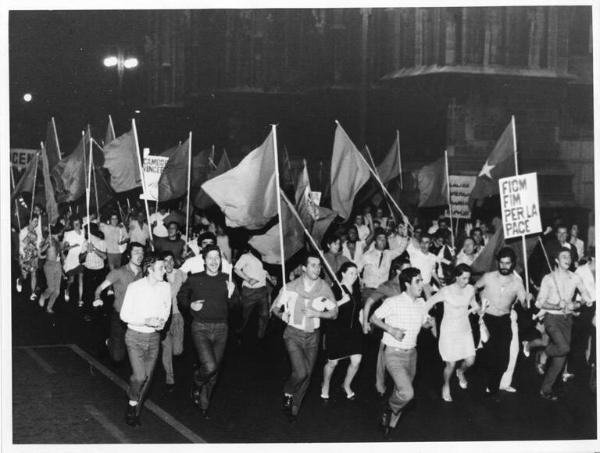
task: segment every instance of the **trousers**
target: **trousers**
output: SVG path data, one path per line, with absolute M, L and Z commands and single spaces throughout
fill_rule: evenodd
M 200 408 L 206 410 L 208 408 L 223 357 L 227 340 L 228 330 L 228 326 L 226 322 L 192 322 L 191 329 L 192 337 L 196 350 L 200 367 L 193 373 L 193 391 L 198 394 Z
M 485 324 L 489 332 L 489 339 L 485 345 L 484 352 L 484 367 L 486 371 L 487 385 L 489 392 L 493 394 L 498 392 L 502 376 L 508 366 L 510 354 L 510 346 L 512 338 L 511 322 L 510 315 L 496 316 L 485 314 L 484 319 Z
M 552 314 L 546 314 L 544 317 L 544 323 L 545 329 L 550 341 L 545 351 L 550 360 L 550 364 L 542 382 L 541 390 L 547 393 L 551 392 L 553 386 L 558 376 L 564 367 L 568 355 L 570 351 L 570 346 L 573 320 L 572 315 Z
M 128 328 L 125 337 L 125 342 L 129 359 L 132 369 L 128 391 L 128 396 L 131 401 L 137 401 L 139 407 L 148 389 L 157 360 L 159 351 L 160 335 L 158 332 L 146 333 L 136 331 Z

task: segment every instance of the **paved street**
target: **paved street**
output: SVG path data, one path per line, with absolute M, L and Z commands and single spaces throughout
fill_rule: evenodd
M 248 333 L 239 346 L 230 338 L 223 368 L 210 410 L 211 419 L 201 419 L 188 397 L 194 358 L 192 345 L 186 335 L 184 354 L 174 360 L 177 385 L 173 394 L 165 392 L 163 367 L 158 363 L 149 396 L 150 401 L 142 411 L 142 427 L 132 428 L 123 422 L 126 399 L 124 390 L 130 370 L 128 364 L 118 367 L 111 365 L 102 345 L 106 318 L 100 316 L 92 323 L 85 323 L 77 309 L 59 299 L 56 316 L 51 317 L 42 312 L 35 303 L 15 293 L 12 300 L 13 318 L 13 434 L 15 443 L 175 443 L 198 442 L 222 443 L 283 442 L 370 442 L 383 440 L 376 424 L 381 408 L 373 387 L 376 341 L 371 340 L 368 353 L 357 376 L 354 387 L 359 396 L 358 401 L 347 401 L 339 392 L 328 407 L 322 406 L 318 395 L 324 357 L 319 358 L 308 394 L 297 421 L 291 425 L 282 415 L 280 409 L 282 386 L 290 369 L 281 338 L 283 326 L 276 320 L 271 321 L 265 341 L 258 343 Z M 596 437 L 596 398 L 588 389 L 580 372 L 574 382 L 562 386 L 563 399 L 553 404 L 538 397 L 540 377 L 533 371 L 533 358 L 519 361 L 515 378 L 516 394 L 503 393 L 499 402 L 484 399 L 480 370 L 474 369 L 470 372 L 470 388 L 465 391 L 453 385 L 454 404 L 444 403 L 440 396 L 442 363 L 426 333 L 420 337 L 418 372 L 415 381 L 416 398 L 403 416 L 391 440 L 398 442 L 441 441 L 589 439 Z M 340 365 L 333 378 L 332 389 L 340 387 L 346 365 Z

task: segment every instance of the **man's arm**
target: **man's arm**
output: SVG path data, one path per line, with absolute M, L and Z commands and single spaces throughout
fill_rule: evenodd
M 580 292 L 581 298 L 586 304 L 586 305 L 591 306 L 595 299 L 589 292 L 587 288 L 586 288 L 582 279 L 579 275 L 576 274 L 577 282 L 576 286 L 578 291 Z
M 101 298 L 100 297 L 101 293 L 107 288 L 113 284 L 114 283 L 107 279 L 105 279 L 95 290 L 94 296 L 96 300 Z
M 389 325 L 383 321 L 383 319 L 378 318 L 375 313 L 370 317 L 370 322 L 377 327 L 388 333 L 393 337 L 399 341 L 403 339 L 405 332 L 403 329 L 395 328 Z

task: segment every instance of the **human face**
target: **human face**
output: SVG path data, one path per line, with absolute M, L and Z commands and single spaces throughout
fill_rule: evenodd
M 163 280 L 164 279 L 165 271 L 165 265 L 163 260 L 157 260 L 150 269 L 150 275 L 155 279 L 159 281 Z
M 477 244 L 481 244 L 482 242 L 482 236 L 481 231 L 477 230 L 476 230 L 474 231 L 473 232 L 473 237 L 472 235 L 473 241 Z
M 465 253 L 469 255 L 474 253 L 474 242 L 472 239 L 468 238 L 466 238 L 463 247 Z
M 471 274 L 468 272 L 463 272 L 460 276 L 456 277 L 456 282 L 458 287 L 462 289 L 463 288 L 464 288 L 468 285 L 470 278 Z
M 321 263 L 319 259 L 315 257 L 309 257 L 307 264 L 303 268 L 304 273 L 306 277 L 307 277 L 311 280 L 317 280 L 321 272 L 321 267 L 322 269 Z
M 557 238 L 560 243 L 565 243 L 567 239 L 567 231 L 566 227 L 561 227 L 559 228 L 558 229 L 556 235 Z
M 206 256 L 205 260 L 205 264 L 207 271 L 208 275 L 214 275 L 218 273 L 221 262 L 221 258 L 220 253 L 216 250 L 211 250 Z
M 420 228 L 415 228 L 413 235 L 416 240 L 420 241 L 422 233 L 422 229 Z
M 170 223 L 168 227 L 168 236 L 172 238 L 176 236 L 178 229 L 177 225 L 173 223 Z
M 334 254 L 339 253 L 339 252 L 341 248 L 341 243 L 340 239 L 337 239 L 335 240 L 329 244 L 329 251 Z
M 37 227 L 39 223 L 39 219 L 38 217 L 34 217 L 33 219 L 32 217 L 31 224 L 32 228 L 37 228 Z
M 576 238 L 578 237 L 578 227 L 577 225 L 573 225 L 571 228 L 570 233 L 571 237 Z
M 75 230 L 79 230 L 81 226 L 81 222 L 78 220 L 74 220 L 73 223 L 73 227 Z
M 363 225 L 364 221 L 363 217 L 361 215 L 357 215 L 355 219 L 355 224 L 359 226 Z
M 412 296 L 415 297 L 419 297 L 421 294 L 423 290 L 423 280 L 420 274 L 413 278 L 410 284 L 407 288 L 407 293 Z
M 205 239 L 201 242 L 200 247 L 202 249 L 203 249 L 207 246 L 210 245 L 215 245 L 215 242 L 211 239 Z
M 174 260 L 173 256 L 169 256 L 171 255 L 167 256 L 166 256 L 164 260 L 165 268 L 166 272 L 169 273 L 173 272 L 174 266 Z
M 358 277 L 358 272 L 356 267 L 354 266 L 350 266 L 346 271 L 346 272 L 342 274 L 342 279 L 344 283 L 348 286 L 352 286 L 356 281 Z
M 558 256 L 557 260 L 556 260 L 560 269 L 564 270 L 568 270 L 571 264 L 572 260 L 571 253 L 567 251 L 561 251 Z
M 377 208 L 376 213 L 376 217 L 381 218 L 384 216 L 383 209 L 379 208 Z
M 353 227 L 348 230 L 348 238 L 350 242 L 356 242 L 358 238 L 358 234 L 356 228 Z
M 141 265 L 144 258 L 144 249 L 141 247 L 133 247 L 131 250 L 130 262 L 135 265 L 139 266 Z
M 513 272 L 514 266 L 510 257 L 504 257 L 499 260 L 498 265 L 498 269 L 501 275 L 509 275 Z
M 429 249 L 431 245 L 431 239 L 427 237 L 425 237 L 421 239 L 420 243 L 421 251 L 424 253 L 428 253 Z
M 376 236 L 375 243 L 375 248 L 378 250 L 384 250 L 386 246 L 387 242 L 387 239 L 385 235 L 384 234 L 380 234 Z
M 112 215 L 110 218 L 110 222 L 112 226 L 117 226 L 118 224 L 118 217 L 116 215 Z

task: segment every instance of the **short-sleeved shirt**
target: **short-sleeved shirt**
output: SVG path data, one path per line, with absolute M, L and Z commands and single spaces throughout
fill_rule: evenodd
M 429 252 L 427 254 L 423 253 L 421 249 L 411 248 L 409 247 L 408 249 L 411 265 L 416 268 L 420 270 L 423 281 L 426 285 L 430 283 L 435 272 L 435 267 L 438 260 L 437 256 Z
M 399 249 L 391 250 L 380 250 L 374 249 L 365 253 L 361 258 L 357 264 L 359 271 L 363 271 L 363 283 L 366 288 L 376 288 L 388 279 L 392 261 L 399 256 L 400 256 L 403 251 Z
M 94 252 L 88 252 L 85 259 L 84 263 L 84 267 L 91 270 L 98 270 L 104 268 L 105 264 L 104 259 Z M 100 239 L 93 235 L 91 235 L 91 242 L 93 246 L 101 252 L 106 253 L 106 245 L 104 240 Z M 85 241 L 82 246 L 82 250 L 87 250 L 87 241 Z
M 107 253 L 113 254 L 117 254 L 122 253 L 119 243 L 125 236 L 125 234 L 122 227 L 108 224 L 101 223 L 99 227 L 105 237 L 104 239 L 106 244 L 107 249 Z
M 400 342 L 387 332 L 384 332 L 382 342 L 387 346 L 405 349 L 411 349 L 416 347 L 416 343 L 417 337 L 422 326 L 426 321 L 428 316 L 426 302 L 421 298 L 413 300 L 405 293 L 386 299 L 380 307 L 374 313 L 374 317 L 385 320 L 385 323 L 395 328 L 403 329 L 405 333 L 403 338 Z
M 244 253 L 235 264 L 234 268 L 242 271 L 251 278 L 259 280 L 253 285 L 244 280 L 241 286 L 252 288 L 260 288 L 266 286 L 266 272 L 261 261 L 256 258 L 255 256 L 250 253 Z
M 63 243 L 67 243 L 71 246 L 76 245 L 76 247 L 69 249 L 65 258 L 63 267 L 65 272 L 67 272 L 74 269 L 80 265 L 79 260 L 79 255 L 82 251 L 81 246 L 85 241 L 85 235 L 82 229 L 79 234 L 74 230 L 71 230 L 64 233 Z
M 105 279 L 111 283 L 113 287 L 115 295 L 114 303 L 113 307 L 115 311 L 120 312 L 127 287 L 132 282 L 142 278 L 142 273 L 140 270 L 136 275 L 129 264 L 111 270 Z
M 138 220 L 132 219 L 129 225 L 129 235 L 131 242 L 137 242 L 145 246 L 150 237 L 148 225 L 144 222 L 141 228 Z

